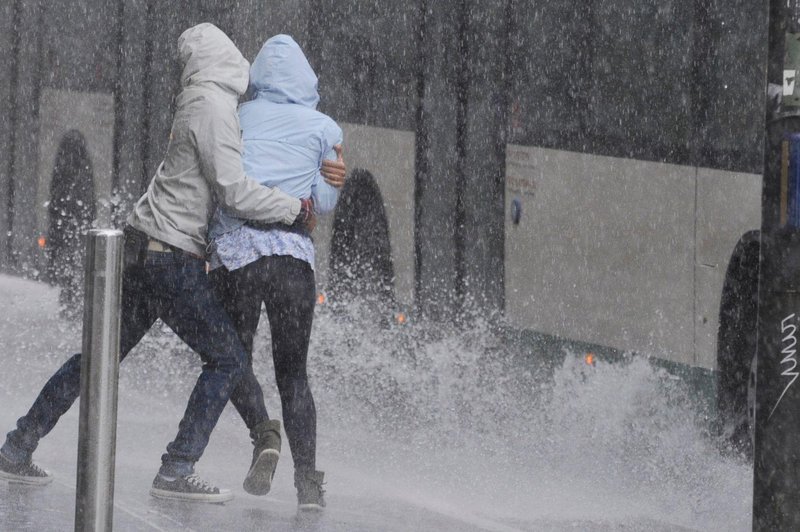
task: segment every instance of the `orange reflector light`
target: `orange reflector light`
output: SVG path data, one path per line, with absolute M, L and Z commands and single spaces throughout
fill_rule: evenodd
M 590 365 L 594 365 L 595 361 L 595 357 L 594 353 L 589 352 L 591 353 L 586 353 L 584 357 L 586 364 Z
M 404 313 L 398 313 L 397 315 L 396 313 L 395 319 L 398 324 L 404 324 L 406 321 L 406 317 Z
M 40 249 L 44 249 L 46 245 L 46 237 L 42 235 L 43 236 L 39 236 L 37 240 L 37 243 Z
M 324 294 L 323 293 L 319 293 L 317 297 L 317 303 L 319 304 L 323 304 L 326 302 L 326 298 Z

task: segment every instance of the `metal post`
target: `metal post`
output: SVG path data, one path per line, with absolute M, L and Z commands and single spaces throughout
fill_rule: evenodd
M 753 531 L 792 531 L 800 529 L 800 504 L 796 498 L 800 488 L 800 391 L 798 357 L 800 329 L 800 135 L 800 32 L 800 0 L 770 0 L 770 34 L 768 70 L 768 99 L 762 205 L 761 251 L 759 277 L 758 341 L 756 381 L 753 516 Z
M 122 274 L 123 232 L 116 230 L 91 230 L 87 236 L 85 278 L 85 290 L 81 371 L 80 411 L 75 526 L 75 531 L 112 531 L 113 509 L 114 471 L 116 430 Z

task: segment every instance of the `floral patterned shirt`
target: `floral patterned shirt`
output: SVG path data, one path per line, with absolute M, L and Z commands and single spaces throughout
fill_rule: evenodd
M 238 269 L 263 257 L 279 255 L 290 256 L 308 263 L 314 270 L 315 254 L 313 241 L 309 235 L 278 229 L 260 229 L 244 225 L 235 230 L 224 234 L 214 240 L 209 260 L 210 269 L 214 269 L 224 266 L 230 271 Z

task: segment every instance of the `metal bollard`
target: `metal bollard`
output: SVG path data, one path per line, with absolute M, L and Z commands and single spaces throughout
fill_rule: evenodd
M 75 523 L 75 531 L 112 531 L 113 512 L 114 471 L 116 436 L 122 272 L 124 241 L 122 232 L 117 230 L 90 230 L 86 239 L 85 286 L 81 372 L 80 411 Z

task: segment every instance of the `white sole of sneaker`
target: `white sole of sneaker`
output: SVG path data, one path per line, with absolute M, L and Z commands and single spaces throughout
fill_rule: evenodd
M 252 465 L 243 483 L 243 488 L 247 493 L 258 496 L 265 495 L 271 490 L 271 484 L 280 454 L 276 449 L 266 449 L 260 453 L 258 457 Z
M 324 507 L 318 504 L 310 504 L 306 503 L 308 504 L 299 504 L 298 506 L 298 510 L 307 511 L 321 511 L 325 508 Z
M 52 476 L 42 477 L 30 477 L 15 475 L 2 471 L 0 471 L 0 479 L 5 480 L 10 483 L 34 486 L 43 486 L 52 482 L 53 478 Z
M 235 497 L 230 490 L 220 490 L 220 494 L 205 494 L 183 493 L 174 491 L 151 488 L 150 495 L 156 498 L 168 500 L 207 503 L 222 503 L 230 501 Z

